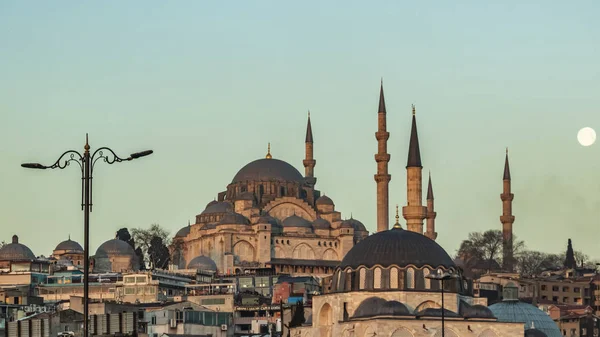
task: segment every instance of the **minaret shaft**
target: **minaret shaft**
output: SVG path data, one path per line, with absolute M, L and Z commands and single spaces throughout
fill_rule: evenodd
M 377 164 L 377 173 L 374 177 L 377 185 L 376 189 L 377 197 L 377 231 L 379 232 L 384 231 L 389 229 L 389 181 L 391 180 L 391 176 L 388 172 L 388 164 L 390 160 L 390 154 L 387 153 L 387 142 L 389 138 L 389 132 L 387 132 L 386 110 L 383 90 L 383 86 L 381 84 L 380 92 L 380 96 L 378 116 L 378 130 L 375 134 L 375 137 L 378 143 L 378 151 L 375 155 L 375 160 Z
M 316 164 L 316 160 L 314 159 L 313 152 L 313 143 L 314 145 L 313 138 L 312 129 L 310 117 L 310 111 L 308 114 L 307 128 L 305 142 L 305 159 L 303 160 L 303 164 L 305 168 L 305 175 L 306 181 L 312 188 L 316 183 L 316 178 L 314 178 L 314 168 Z
M 437 237 L 437 233 L 435 230 L 435 219 L 437 215 L 434 209 L 434 201 L 433 190 L 431 180 L 431 175 L 429 175 L 428 187 L 427 198 L 427 210 L 426 225 L 427 223 L 425 235 L 431 239 L 435 241 Z
M 502 203 L 502 215 L 499 217 L 502 224 L 503 244 L 503 269 L 510 272 L 514 271 L 513 240 L 513 225 L 515 218 L 512 213 L 512 202 L 514 198 L 514 195 L 511 191 L 511 181 L 508 157 L 508 150 L 506 154 L 503 182 L 503 192 L 500 196 Z
M 413 111 L 411 131 L 407 164 L 407 206 L 404 206 L 402 212 L 407 224 L 407 230 L 423 234 L 423 224 L 424 220 L 427 216 L 427 208 L 422 205 L 422 167 L 416 122 L 415 109 L 413 105 Z

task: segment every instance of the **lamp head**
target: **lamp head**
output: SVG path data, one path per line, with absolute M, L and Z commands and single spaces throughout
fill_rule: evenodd
M 46 169 L 47 167 L 38 163 L 25 163 L 23 164 L 20 165 L 24 168 L 37 169 Z
M 144 151 L 131 154 L 130 157 L 132 159 L 137 159 L 142 157 L 147 156 L 153 153 L 153 150 L 148 150 Z

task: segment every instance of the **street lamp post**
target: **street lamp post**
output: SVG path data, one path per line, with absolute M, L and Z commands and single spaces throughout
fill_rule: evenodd
M 442 331 L 442 337 L 445 337 L 445 314 L 444 309 L 445 311 L 444 302 L 444 281 L 451 279 L 455 279 L 459 277 L 458 275 L 451 272 L 451 271 L 447 272 L 443 272 L 440 270 L 435 274 L 430 274 L 424 277 L 431 279 L 440 281 L 441 289 L 441 309 Z
M 37 163 L 27 163 L 21 164 L 21 167 L 35 169 L 63 169 L 69 166 L 72 161 L 78 164 L 81 172 L 82 186 L 82 195 L 81 206 L 84 213 L 84 314 L 84 337 L 88 337 L 88 316 L 89 284 L 88 280 L 89 274 L 89 231 L 90 213 L 92 210 L 92 187 L 93 171 L 95 164 L 99 159 L 106 163 L 111 164 L 118 162 L 129 161 L 149 155 L 154 152 L 150 150 L 134 153 L 126 158 L 121 158 L 111 149 L 107 147 L 103 147 L 96 149 L 90 156 L 90 147 L 88 141 L 88 136 L 86 133 L 86 141 L 83 154 L 75 150 L 69 150 L 65 152 L 58 158 L 54 164 L 47 166 Z

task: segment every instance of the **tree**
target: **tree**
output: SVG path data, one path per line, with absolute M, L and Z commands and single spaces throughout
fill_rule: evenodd
M 300 301 L 294 307 L 293 315 L 289 324 L 289 328 L 297 327 L 301 326 L 306 321 L 305 316 L 303 303 L 304 302 Z
M 156 267 L 153 260 L 149 254 L 153 239 L 158 238 L 162 239 L 162 245 L 167 246 L 170 244 L 169 232 L 164 229 L 157 224 L 152 224 L 149 229 L 137 228 L 132 229 L 131 233 L 134 240 L 137 246 L 141 251 L 143 257 L 142 261 L 148 262 L 148 266 L 152 269 Z M 160 255 L 155 253 L 154 256 L 156 257 Z
M 1 242 L 0 243 L 0 248 L 4 247 L 4 246 L 8 244 L 4 241 L 3 241 Z
M 577 262 L 575 258 L 575 255 L 573 250 L 572 243 L 571 239 L 568 239 L 568 245 L 567 250 L 565 255 L 564 266 L 565 268 L 572 269 L 577 267 Z
M 469 233 L 468 238 L 462 242 L 458 251 L 458 257 L 462 259 L 465 263 L 465 267 L 471 268 L 471 263 L 483 263 L 484 268 L 490 270 L 497 264 L 496 263 L 500 264 L 502 260 L 503 238 L 502 230 L 489 230 L 484 232 L 473 232 Z M 524 243 L 520 241 L 513 234 L 513 257 L 518 259 L 519 253 L 523 251 Z
M 522 252 L 517 260 L 516 268 L 519 273 L 524 276 L 530 276 L 537 275 L 546 270 L 557 270 L 562 267 L 564 260 L 563 256 L 556 254 L 548 254 L 543 252 L 526 250 Z
M 167 268 L 170 261 L 170 253 L 168 248 L 163 242 L 162 238 L 156 236 L 151 239 L 151 243 L 148 252 L 148 256 L 150 260 L 150 264 L 153 269 L 156 268 L 163 269 Z

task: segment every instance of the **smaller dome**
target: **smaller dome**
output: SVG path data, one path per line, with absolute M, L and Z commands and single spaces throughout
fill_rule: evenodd
M 190 232 L 191 227 L 192 226 L 188 225 L 182 228 L 176 233 L 175 238 L 182 238 L 187 236 Z
M 278 220 L 275 218 L 267 214 L 262 216 L 257 220 L 257 224 L 271 224 L 272 226 L 276 226 L 281 227 Z
M 474 305 L 472 306 L 466 307 L 462 313 L 465 318 L 495 318 L 495 317 L 491 310 L 487 307 L 483 305 Z
M 353 318 L 359 318 L 370 317 L 375 316 L 387 301 L 385 299 L 378 297 L 369 297 L 361 302 L 357 309 L 356 309 L 354 313 Z
M 527 337 L 548 337 L 545 333 L 540 330 L 538 330 L 534 328 L 529 328 L 531 329 L 526 329 L 525 332 L 524 336 Z
M 225 213 L 232 210 L 232 204 L 226 201 L 220 201 L 222 202 L 217 202 L 213 203 L 213 202 L 209 203 L 205 210 L 201 213 L 201 215 L 217 213 Z
M 307 220 L 303 218 L 296 215 L 293 215 L 283 220 L 283 227 L 294 227 L 311 228 L 312 224 Z
M 213 199 L 213 200 L 208 203 L 205 208 L 205 209 L 213 205 L 218 203 L 218 201 L 217 201 Z
M 105 242 L 100 246 L 98 248 L 95 255 L 95 258 L 106 258 L 114 256 L 126 256 L 135 257 L 135 252 L 133 248 L 126 242 L 122 240 L 118 239 L 113 239 Z
M 398 301 L 395 301 L 391 300 L 393 301 L 388 301 L 381 306 L 377 312 L 377 315 L 384 316 L 401 316 L 410 315 L 410 312 L 406 306 L 402 303 Z
M 321 218 L 317 218 L 312 224 L 313 228 L 316 229 L 330 229 L 331 227 L 331 226 L 330 222 L 325 219 Z
M 217 272 L 217 266 L 215 262 L 209 257 L 202 255 L 196 257 L 190 261 L 187 267 L 188 269 L 192 269 Z
M 325 205 L 334 206 L 334 203 L 331 198 L 327 197 L 328 196 L 324 195 L 320 197 L 316 200 L 316 205 Z
M 245 192 L 241 194 L 235 199 L 237 200 L 241 200 L 254 201 L 255 199 L 255 195 L 250 192 Z
M 74 241 L 72 241 L 69 237 L 69 239 L 58 244 L 55 249 L 56 251 L 60 250 L 71 251 L 83 252 L 83 249 L 80 244 Z
M 221 219 L 218 224 L 236 224 L 249 225 L 250 223 L 248 219 L 244 216 L 238 213 L 232 212 L 227 212 Z
M 0 250 L 0 261 L 14 261 L 35 260 L 36 256 L 34 254 L 28 247 L 18 242 L 18 236 L 14 235 L 12 238 L 12 243 L 4 245 Z
M 345 228 L 350 228 L 350 227 L 354 228 L 355 231 L 367 231 L 366 228 L 363 223 L 358 220 L 354 219 L 352 217 L 349 219 L 347 219 L 342 222 L 342 227 Z
M 427 308 L 415 314 L 418 317 L 441 317 L 442 315 L 442 309 L 440 308 Z M 461 316 L 456 313 L 447 309 L 443 309 L 444 311 L 444 316 L 447 317 L 458 318 Z

